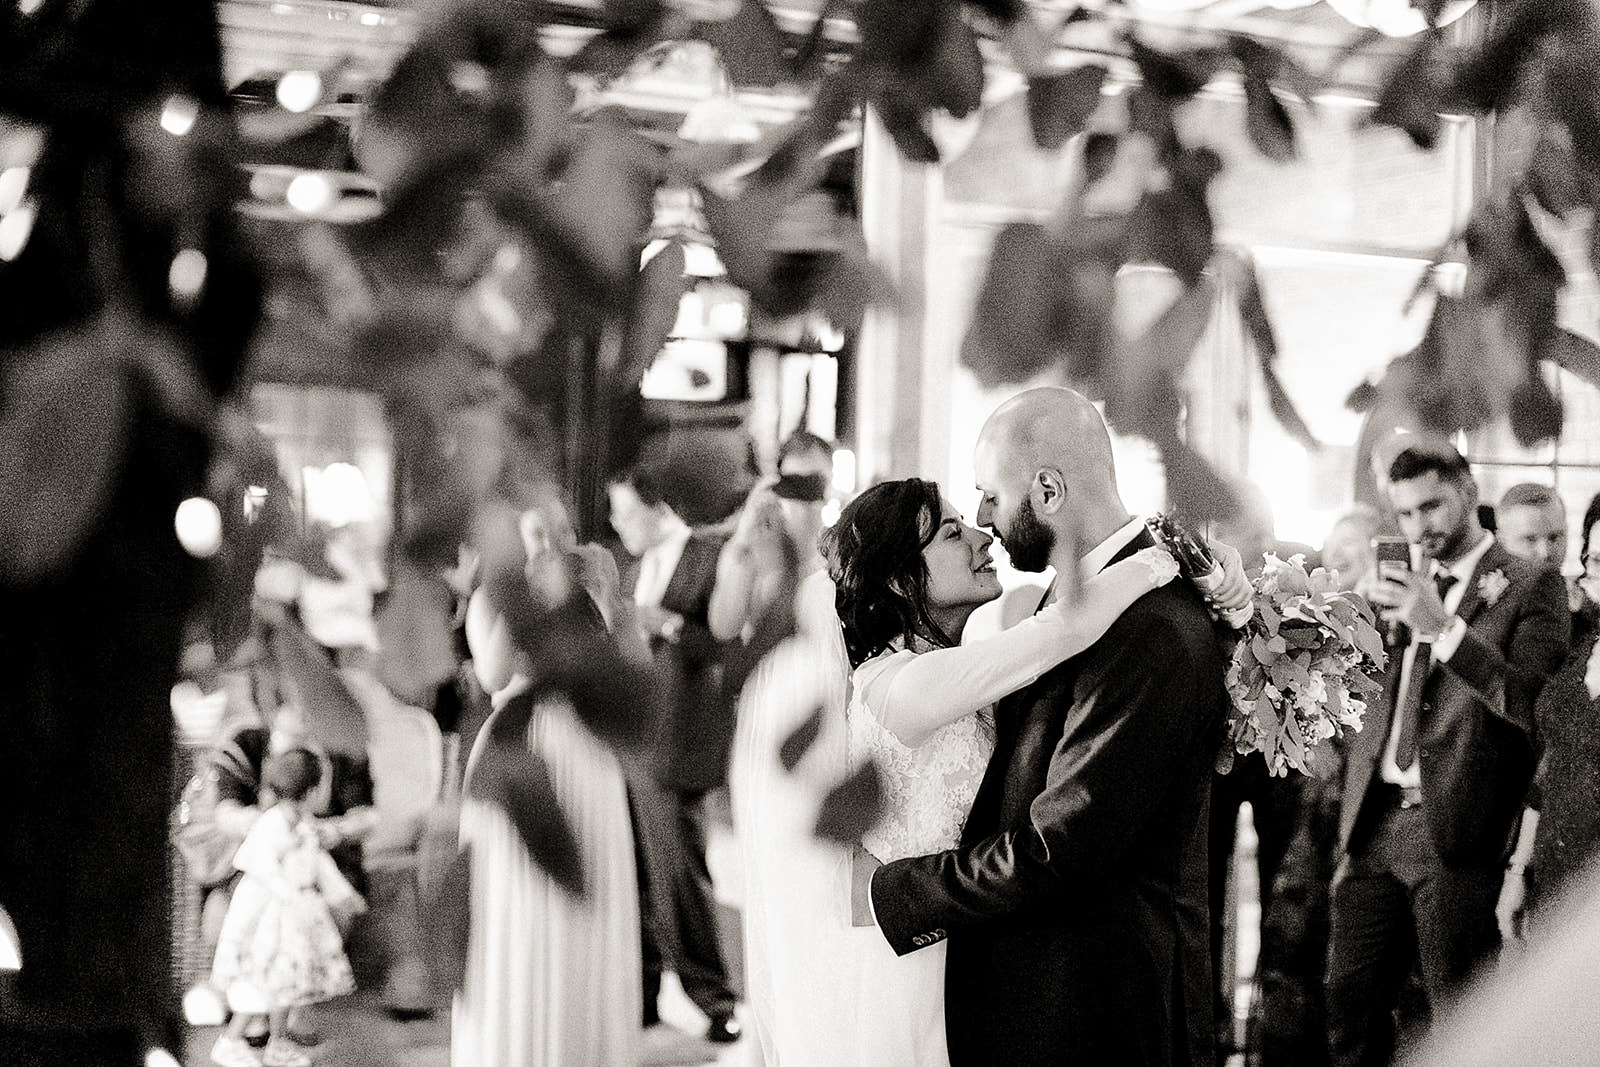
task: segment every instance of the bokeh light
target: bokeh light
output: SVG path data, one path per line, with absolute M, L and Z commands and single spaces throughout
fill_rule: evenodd
M 29 200 L 21 203 L 0 217 L 0 261 L 10 261 L 16 259 L 26 245 L 32 230 L 35 214 L 35 205 Z
M 31 168 L 24 166 L 16 166 L 0 170 L 0 216 L 8 213 L 20 204 L 27 187 Z
M 163 108 L 160 120 L 161 127 L 174 136 L 182 137 L 189 133 L 198 118 L 199 110 L 197 102 L 188 96 L 175 95 L 168 98 Z
M 222 543 L 222 522 L 220 512 L 215 503 L 203 497 L 192 497 L 180 502 L 175 515 L 175 530 L 180 543 L 188 554 L 198 559 L 205 559 L 215 555 Z
M 278 81 L 276 89 L 277 100 L 282 107 L 291 112 L 300 113 L 308 111 L 318 103 L 322 96 L 323 86 L 321 76 L 315 71 L 297 70 L 285 73 Z
M 286 192 L 286 198 L 289 205 L 303 214 L 312 215 L 324 212 L 334 201 L 334 191 L 330 182 L 322 175 L 309 173 L 296 176 L 290 183 Z
M 174 257 L 169 269 L 169 288 L 174 297 L 183 300 L 191 300 L 199 295 L 204 286 L 208 268 L 207 260 L 204 254 L 197 249 L 186 248 L 179 251 Z

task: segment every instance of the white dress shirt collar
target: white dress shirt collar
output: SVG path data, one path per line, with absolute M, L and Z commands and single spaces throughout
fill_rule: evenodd
M 1463 586 L 1472 575 L 1482 557 L 1493 543 L 1494 537 L 1485 531 L 1478 543 L 1465 554 L 1448 564 L 1435 560 L 1430 571 L 1430 576 L 1440 573 L 1447 573 Z
M 1115 555 L 1138 535 L 1145 527 L 1145 519 L 1134 517 L 1087 553 L 1082 558 L 1082 573 L 1086 576 L 1097 574 L 1107 566 Z

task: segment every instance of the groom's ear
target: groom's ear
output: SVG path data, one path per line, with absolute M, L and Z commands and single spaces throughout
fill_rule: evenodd
M 1035 510 L 1047 514 L 1052 514 L 1064 506 L 1067 496 L 1067 489 L 1065 481 L 1060 471 L 1053 468 L 1043 468 L 1036 472 L 1031 491 L 1034 501 Z

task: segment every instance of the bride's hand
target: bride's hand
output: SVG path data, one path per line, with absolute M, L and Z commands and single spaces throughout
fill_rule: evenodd
M 1196 578 L 1196 584 L 1209 604 L 1223 617 L 1243 612 L 1251 606 L 1252 587 L 1245 574 L 1240 553 L 1232 546 L 1220 541 L 1213 540 L 1206 543 L 1220 568 L 1220 575 L 1215 571 L 1209 575 Z

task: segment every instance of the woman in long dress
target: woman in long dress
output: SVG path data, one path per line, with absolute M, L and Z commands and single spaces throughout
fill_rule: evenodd
M 480 681 L 493 695 L 494 713 L 479 733 L 467 770 L 469 782 L 489 740 L 525 719 L 527 744 L 548 769 L 554 792 L 581 848 L 587 896 L 576 899 L 533 863 L 505 811 L 466 791 L 460 818 L 460 846 L 471 851 L 471 916 L 465 977 L 454 1007 L 451 1050 L 453 1067 L 629 1067 L 639 1061 L 642 1002 L 639 917 L 633 843 L 623 772 L 614 754 L 586 728 L 564 696 L 532 687 L 529 664 L 509 639 L 504 622 L 479 590 L 469 604 L 467 635 Z M 523 525 L 532 569 L 551 554 L 570 553 L 571 531 L 551 504 Z M 597 609 L 592 624 L 604 625 Z
M 802 632 L 772 655 L 744 693 L 735 806 L 746 860 L 747 927 L 752 963 L 751 1009 L 767 1063 L 784 1067 L 939 1067 L 947 1062 L 944 1016 L 944 945 L 898 958 L 876 929 L 852 926 L 848 851 L 808 839 L 816 810 L 814 787 L 869 758 L 883 771 L 883 815 L 861 846 L 882 861 L 954 848 L 994 747 L 993 703 L 1092 645 L 1134 601 L 1177 576 L 1177 564 L 1164 548 L 1146 549 L 1083 580 L 1078 597 L 1062 599 L 999 635 L 965 646 L 958 644 L 974 609 L 1002 595 L 988 552 L 991 536 L 966 525 L 933 483 L 912 479 L 872 486 L 848 506 L 823 541 L 851 674 L 848 700 L 828 683 L 829 658 L 840 651 L 801 603 Z M 819 736 L 792 773 L 780 768 L 776 744 L 819 705 L 824 709 Z M 1237 555 L 1223 546 L 1228 573 L 1216 595 L 1222 608 L 1240 605 L 1248 597 Z

